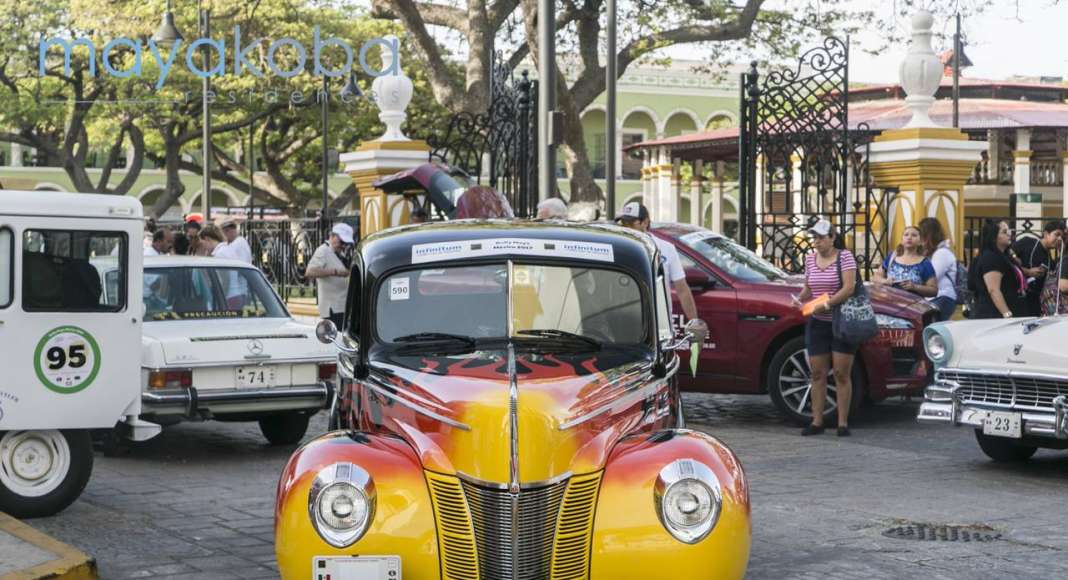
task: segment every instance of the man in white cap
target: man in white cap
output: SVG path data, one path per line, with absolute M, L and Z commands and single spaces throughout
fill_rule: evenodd
M 344 223 L 338 223 L 332 227 L 329 241 L 317 248 L 306 268 L 305 277 L 316 279 L 318 295 L 318 305 L 320 317 L 331 320 L 339 328 L 343 327 L 348 286 L 349 270 L 339 257 L 344 245 L 350 245 L 354 243 L 352 227 Z
M 669 242 L 651 234 L 649 236 L 657 245 L 664 268 L 667 295 L 670 296 L 670 291 L 673 286 L 687 320 L 686 329 L 693 333 L 696 344 L 702 344 L 708 333 L 707 324 L 699 318 L 692 293 L 687 283 L 684 269 L 675 246 Z M 651 221 L 647 208 L 639 202 L 635 201 L 625 204 L 616 220 L 622 226 L 648 234 Z M 669 312 L 673 307 L 669 301 Z
M 252 252 L 249 244 L 245 238 L 239 235 L 237 223 L 233 220 L 227 220 L 222 225 L 222 232 L 226 240 L 226 245 L 229 249 L 231 254 L 234 258 L 249 264 L 253 262 Z

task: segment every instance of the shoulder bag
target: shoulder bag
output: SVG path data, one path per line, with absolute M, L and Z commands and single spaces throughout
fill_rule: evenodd
M 858 270 L 853 293 L 845 302 L 834 307 L 832 318 L 832 331 L 835 338 L 848 344 L 859 345 L 874 337 L 878 332 L 878 323 L 867 292 Z M 840 285 L 844 285 L 841 264 L 841 250 L 835 262 L 836 263 Z

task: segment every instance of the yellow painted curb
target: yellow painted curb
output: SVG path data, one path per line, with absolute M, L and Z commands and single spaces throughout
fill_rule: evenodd
M 95 559 L 80 551 L 58 541 L 3 513 L 0 513 L 0 530 L 36 547 L 57 555 L 58 559 L 47 562 L 25 570 L 8 573 L 0 576 L 0 580 L 35 580 L 44 579 L 67 580 L 94 580 L 98 578 Z

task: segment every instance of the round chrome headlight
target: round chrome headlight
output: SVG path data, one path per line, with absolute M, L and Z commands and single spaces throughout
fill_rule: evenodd
M 654 489 L 654 500 L 657 513 L 666 530 L 679 541 L 690 544 L 698 543 L 710 533 L 718 521 L 722 504 L 722 497 L 718 479 L 709 467 L 693 459 L 680 459 L 663 468 L 659 474 Z
M 925 332 L 925 340 L 924 344 L 927 356 L 932 362 L 939 363 L 944 362 L 948 359 L 950 350 L 949 343 L 945 335 L 933 328 L 929 327 Z
M 373 482 L 369 474 L 361 468 L 350 463 L 337 463 L 321 470 L 318 474 L 309 491 L 309 516 L 316 531 L 326 542 L 335 547 L 342 548 L 350 546 L 363 536 L 374 517 L 376 495 Z

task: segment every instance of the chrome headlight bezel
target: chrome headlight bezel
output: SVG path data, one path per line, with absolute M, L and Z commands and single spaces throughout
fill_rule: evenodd
M 876 313 L 876 318 L 877 324 L 880 329 L 900 330 L 910 330 L 914 328 L 913 323 L 907 319 L 889 315 Z
M 946 364 L 952 356 L 953 352 L 953 346 L 951 334 L 945 328 L 944 323 L 937 323 L 924 328 L 923 338 L 925 354 L 937 367 Z
M 664 528 L 678 541 L 688 544 L 696 544 L 709 535 L 718 522 L 722 509 L 722 493 L 720 483 L 713 471 L 706 465 L 694 459 L 678 459 L 664 467 L 659 473 L 654 486 L 654 505 L 659 519 Z M 710 497 L 712 508 L 707 518 L 695 525 L 682 525 L 669 518 L 666 502 L 671 500 L 672 490 L 682 483 L 695 483 L 699 486 L 694 489 L 705 489 Z
M 308 501 L 308 514 L 313 527 L 322 539 L 333 547 L 344 548 L 352 545 L 364 535 L 374 519 L 377 499 L 375 486 L 370 474 L 359 466 L 347 462 L 333 464 L 319 471 L 309 490 Z M 320 501 L 326 497 L 326 490 L 336 490 L 347 495 L 354 501 L 364 502 L 365 517 L 349 529 L 340 529 L 332 526 L 322 517 Z

